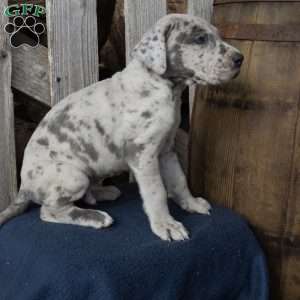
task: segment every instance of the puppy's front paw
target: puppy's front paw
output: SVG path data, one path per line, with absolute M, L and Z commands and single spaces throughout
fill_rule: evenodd
M 177 241 L 189 239 L 188 232 L 184 226 L 180 222 L 176 221 L 172 218 L 168 218 L 170 219 L 164 220 L 156 221 L 151 224 L 152 231 L 163 240 L 171 241 L 172 240 Z
M 211 205 L 204 199 L 200 197 L 195 197 L 191 198 L 190 198 L 184 201 L 182 201 L 182 208 L 187 211 L 193 213 L 197 213 L 210 215 L 211 207 Z

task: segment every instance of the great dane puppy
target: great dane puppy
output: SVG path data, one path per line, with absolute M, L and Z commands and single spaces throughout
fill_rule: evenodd
M 29 202 L 33 201 L 41 205 L 40 217 L 44 221 L 102 228 L 112 224 L 113 220 L 106 212 L 90 209 L 82 209 L 74 206 L 74 202 L 83 197 L 89 203 L 96 202 L 90 191 L 91 182 L 105 178 L 118 172 L 130 169 L 136 178 L 143 201 L 144 209 L 148 217 L 152 231 L 163 240 L 183 240 L 188 238 L 188 233 L 184 226 L 170 215 L 167 203 L 167 193 L 171 194 L 174 201 L 185 210 L 194 213 L 209 214 L 211 207 L 206 200 L 192 196 L 174 150 L 174 139 L 180 120 L 181 93 L 187 85 L 198 84 L 202 85 L 223 83 L 238 75 L 243 59 L 242 54 L 236 49 L 221 40 L 216 28 L 200 18 L 182 14 L 170 14 L 159 21 L 142 39 L 133 51 L 132 60 L 126 68 L 109 79 L 99 82 L 70 95 L 52 108 L 42 121 L 32 136 L 26 148 L 21 175 L 21 186 L 17 197 L 9 207 L 0 214 L 0 224 L 25 210 Z M 103 186 L 104 198 L 115 198 L 120 194 L 116 188 Z

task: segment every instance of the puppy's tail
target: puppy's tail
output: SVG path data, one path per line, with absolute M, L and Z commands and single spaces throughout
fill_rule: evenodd
M 29 201 L 30 202 L 25 192 L 21 190 L 20 190 L 16 198 L 4 211 L 0 212 L 0 226 L 12 218 L 22 213 L 26 210 L 29 205 Z

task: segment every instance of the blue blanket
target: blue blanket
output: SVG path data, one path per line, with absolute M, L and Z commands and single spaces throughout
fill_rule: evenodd
M 142 209 L 142 202 L 134 185 L 128 185 L 123 190 L 123 196 L 113 203 L 102 203 L 97 206 L 109 213 L 116 219 L 114 224 L 110 229 L 98 230 L 76 226 L 45 223 L 39 220 L 39 209 L 35 207 L 26 213 L 5 224 L 0 230 L 0 300 L 153 300 L 268 300 L 267 274 L 264 256 L 252 233 L 244 220 L 229 210 L 215 206 L 211 216 L 189 214 L 170 203 L 171 212 L 179 220 L 183 222 L 190 232 L 191 240 L 182 242 L 164 242 L 152 234 L 146 217 Z

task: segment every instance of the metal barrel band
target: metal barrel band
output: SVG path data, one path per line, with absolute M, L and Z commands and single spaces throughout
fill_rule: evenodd
M 255 41 L 285 42 L 300 42 L 300 24 L 250 24 L 230 23 L 225 24 L 216 24 L 221 36 L 226 39 L 246 40 Z
M 215 6 L 219 5 L 232 4 L 236 4 L 253 3 L 289 3 L 295 2 L 294 3 L 300 2 L 300 0 L 215 0 L 214 3 Z

